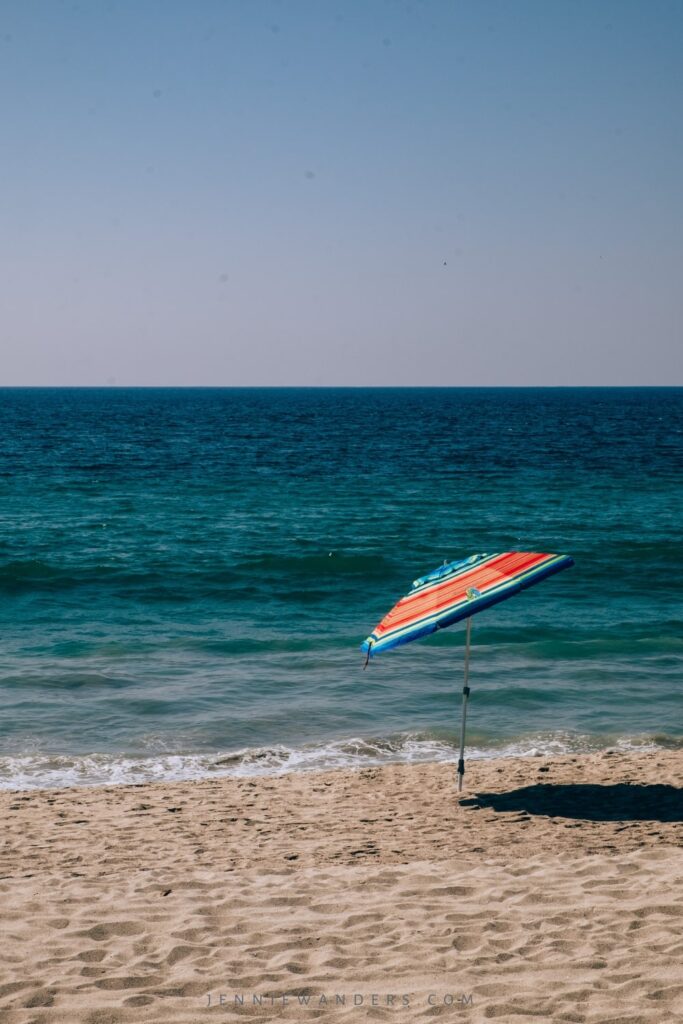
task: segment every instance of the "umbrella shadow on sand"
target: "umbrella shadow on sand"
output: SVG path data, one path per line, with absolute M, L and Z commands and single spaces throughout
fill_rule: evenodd
M 668 785 L 644 785 L 621 783 L 610 785 L 586 784 L 541 784 L 528 786 L 504 793 L 479 793 L 475 797 L 459 800 L 461 806 L 479 809 L 491 809 L 497 812 L 524 812 L 528 814 L 598 821 L 640 821 L 683 822 L 683 789 Z

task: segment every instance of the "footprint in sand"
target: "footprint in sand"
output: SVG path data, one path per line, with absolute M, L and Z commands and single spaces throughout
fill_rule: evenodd
M 39 989 L 26 999 L 22 1005 L 27 1008 L 48 1007 L 54 1006 L 55 989 Z
M 100 962 L 107 955 L 105 950 L 92 949 L 83 951 L 74 958 L 85 962 Z
M 87 930 L 78 933 L 89 937 L 96 941 L 103 941 L 116 936 L 131 936 L 139 934 L 144 931 L 144 926 L 140 923 L 132 921 L 125 921 L 121 922 L 113 922 L 105 924 L 99 924 Z
M 200 946 L 178 945 L 173 948 L 166 958 L 166 962 L 170 965 L 172 965 L 191 956 L 208 952 L 208 947 L 204 946 Z

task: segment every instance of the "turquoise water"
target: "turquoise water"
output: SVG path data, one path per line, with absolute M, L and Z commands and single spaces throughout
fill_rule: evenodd
M 571 553 L 575 566 L 474 619 L 468 756 L 683 743 L 682 479 L 683 389 L 0 389 L 0 786 L 52 785 L 253 772 L 394 760 L 452 759 L 458 732 L 464 625 L 377 657 L 364 673 L 359 644 L 417 576 L 468 553 L 517 549 Z

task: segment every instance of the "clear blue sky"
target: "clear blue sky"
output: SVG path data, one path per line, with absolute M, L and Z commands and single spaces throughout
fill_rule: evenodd
M 582 0 L 412 2 L 297 0 L 79 0 L 0 0 L 0 384 L 682 384 L 683 2 Z

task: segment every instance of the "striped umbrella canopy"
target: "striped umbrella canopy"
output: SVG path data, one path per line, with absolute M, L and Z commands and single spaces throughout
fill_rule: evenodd
M 409 593 L 391 609 L 360 647 L 366 654 L 366 666 L 372 656 L 430 634 L 464 619 L 467 623 L 460 753 L 458 771 L 460 791 L 464 772 L 464 749 L 467 702 L 470 691 L 468 686 L 471 618 L 476 613 L 506 599 L 549 576 L 573 565 L 573 560 L 569 555 L 527 552 L 506 552 L 495 554 L 475 554 L 465 559 L 449 563 L 415 580 Z

